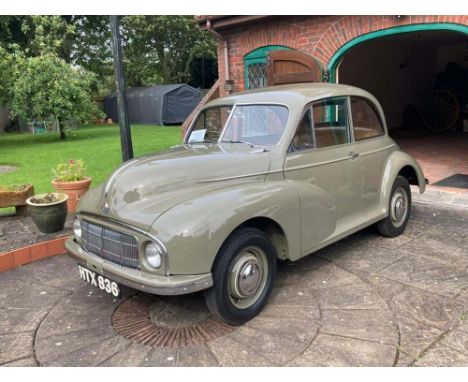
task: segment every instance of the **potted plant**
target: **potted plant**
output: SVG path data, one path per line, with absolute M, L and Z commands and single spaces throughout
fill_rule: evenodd
M 54 188 L 59 192 L 62 192 L 68 195 L 68 200 L 67 204 L 68 208 L 68 212 L 74 213 L 79 199 L 89 188 L 91 182 L 91 178 L 84 175 L 85 171 L 85 162 L 82 160 L 74 160 L 72 159 L 67 162 L 58 164 L 55 170 L 54 169 L 55 176 L 51 183 Z
M 23 185 L 10 185 L 4 186 L 0 185 L 0 208 L 9 207 L 15 207 L 17 215 L 21 215 L 22 216 L 27 215 L 27 210 L 26 199 L 34 194 L 34 187 L 30 184 Z
M 40 231 L 44 233 L 51 233 L 63 230 L 67 215 L 67 205 L 68 195 L 61 193 L 46 193 L 29 197 L 26 201 L 29 207 L 30 214 L 33 220 Z

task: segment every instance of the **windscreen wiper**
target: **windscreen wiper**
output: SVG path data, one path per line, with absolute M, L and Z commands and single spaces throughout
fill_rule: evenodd
M 246 144 L 252 147 L 253 149 L 254 145 L 254 144 L 251 143 L 246 141 L 238 140 L 222 140 L 221 143 L 241 143 Z

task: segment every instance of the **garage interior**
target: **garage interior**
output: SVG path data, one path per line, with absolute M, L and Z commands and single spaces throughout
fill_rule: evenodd
M 459 32 L 439 30 L 435 31 L 422 31 L 397 34 L 365 41 L 347 51 L 337 69 L 336 77 L 339 83 L 352 85 L 365 89 L 374 95 L 381 103 L 385 113 L 390 135 L 395 139 L 402 149 L 414 156 L 420 164 L 431 187 L 439 188 L 444 190 L 468 193 L 468 36 Z

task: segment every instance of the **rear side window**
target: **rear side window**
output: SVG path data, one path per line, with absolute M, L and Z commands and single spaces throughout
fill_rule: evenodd
M 363 98 L 359 98 L 351 97 L 351 107 L 354 135 L 355 141 L 358 141 L 383 135 L 384 133 L 382 122 L 374 106 L 367 100 Z
M 348 122 L 347 102 L 347 98 L 334 98 L 315 103 L 312 105 L 315 139 L 315 143 L 317 148 L 327 147 L 337 145 L 348 143 L 350 142 L 350 138 Z

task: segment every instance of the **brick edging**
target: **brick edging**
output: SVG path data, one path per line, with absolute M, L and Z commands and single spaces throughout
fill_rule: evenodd
M 44 258 L 64 254 L 67 252 L 64 245 L 65 241 L 71 236 L 64 236 L 53 239 L 33 244 L 32 245 L 16 249 L 4 253 L 0 253 L 0 272 L 6 271 Z

